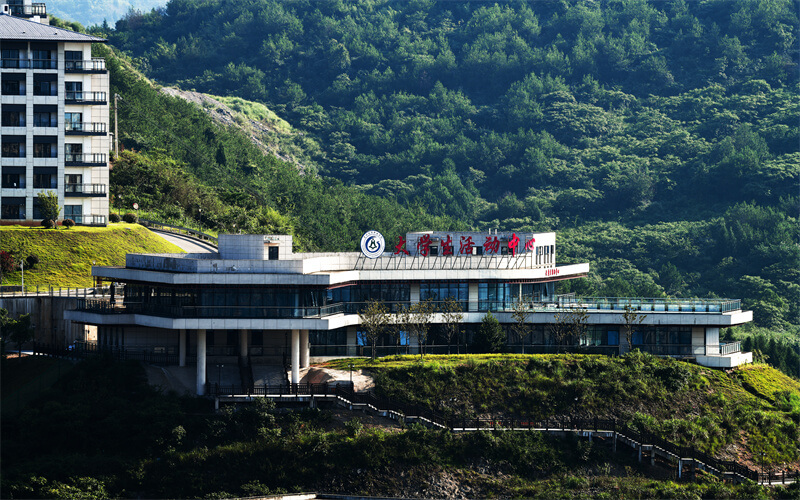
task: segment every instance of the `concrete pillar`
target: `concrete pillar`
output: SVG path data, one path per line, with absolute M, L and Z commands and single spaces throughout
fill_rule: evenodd
M 655 449 L 656 448 L 652 447 L 650 453 L 650 460 L 651 466 L 655 466 Z
M 420 287 L 418 282 L 413 282 L 409 284 L 409 297 L 411 305 L 420 301 Z
M 308 368 L 309 364 L 309 330 L 300 330 L 300 367 L 303 369 Z
M 479 286 L 477 282 L 470 282 L 468 285 L 468 312 L 474 312 L 478 311 L 478 302 Z
M 613 452 L 616 452 L 617 450 L 617 434 L 618 433 L 614 432 L 613 439 Z
M 197 391 L 197 395 L 205 395 L 206 373 L 206 329 L 199 329 L 196 336 L 197 340 L 197 373 L 196 377 Z
M 299 372 L 300 368 L 300 334 L 299 330 L 291 330 L 291 383 L 295 384 L 300 382 L 300 378 Z
M 186 354 L 187 350 L 186 335 L 186 330 L 182 328 L 179 332 L 179 367 L 186 367 Z
M 638 460 L 641 464 L 642 460 L 642 447 L 641 443 L 638 447 Z
M 248 357 L 248 330 L 239 330 L 239 342 L 240 352 L 239 354 L 245 364 L 246 364 Z

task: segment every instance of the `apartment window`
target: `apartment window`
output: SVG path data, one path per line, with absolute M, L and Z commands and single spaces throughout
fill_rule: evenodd
M 2 157 L 7 158 L 23 158 L 26 156 L 25 145 L 25 136 L 2 136 Z
M 82 113 L 65 113 L 65 131 L 83 131 Z
M 66 100 L 83 100 L 82 82 L 65 82 Z
M 65 69 L 70 70 L 83 70 L 83 51 L 65 51 Z
M 2 75 L 2 95 L 13 96 L 26 95 L 26 85 L 25 74 L 6 73 Z
M 3 197 L 2 199 L 2 204 L 0 208 L 0 218 L 5 219 L 26 219 L 25 210 L 25 197 Z
M 39 111 L 34 110 L 34 127 L 57 127 L 57 112 Z
M 35 69 L 57 69 L 56 61 L 53 57 L 53 51 L 45 49 L 36 49 L 32 51 L 32 67 Z
M 53 136 L 34 136 L 34 147 L 33 154 L 34 158 L 57 158 L 57 137 Z
M 58 96 L 57 87 L 57 75 L 51 74 L 34 74 L 34 96 Z
M 82 205 L 64 205 L 64 219 L 71 219 L 76 222 L 80 222 L 82 218 Z
M 65 161 L 70 162 L 78 162 L 83 160 L 83 156 L 82 144 L 65 144 Z
M 21 189 L 25 188 L 25 172 L 24 174 L 25 167 L 4 167 L 2 171 L 2 188 L 9 189 Z
M 2 126 L 7 127 L 25 127 L 25 118 L 26 114 L 25 105 L 6 104 L 2 106 Z
M 57 180 L 57 168 L 53 167 L 34 167 L 34 176 L 33 180 L 34 184 L 33 188 L 44 189 L 57 189 L 58 185 Z
M 65 177 L 65 193 L 81 193 L 83 188 L 82 183 L 82 174 L 66 174 Z

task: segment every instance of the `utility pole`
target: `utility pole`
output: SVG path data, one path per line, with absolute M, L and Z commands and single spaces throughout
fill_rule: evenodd
M 115 143 L 114 148 L 115 156 L 119 157 L 118 132 L 118 104 L 119 94 L 115 93 L 114 96 L 114 113 L 115 117 L 114 122 L 115 129 L 114 134 L 114 139 Z

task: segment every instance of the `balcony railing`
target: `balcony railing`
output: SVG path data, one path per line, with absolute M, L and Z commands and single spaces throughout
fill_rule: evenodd
M 735 353 L 741 352 L 741 341 L 736 341 L 730 343 L 720 344 L 720 355 L 727 355 Z
M 698 312 L 721 313 L 741 310 L 741 299 L 694 299 L 672 298 L 631 298 L 609 297 L 590 297 L 558 296 L 556 302 L 561 307 L 569 307 L 584 308 L 588 310 L 615 310 L 624 311 L 628 306 L 636 311 L 651 312 Z
M 95 92 L 73 91 L 67 91 L 65 95 L 65 100 L 68 101 L 80 103 L 80 102 L 99 103 L 105 103 L 107 100 L 107 96 L 106 92 Z
M 107 185 L 103 184 L 65 184 L 65 196 L 106 196 L 107 192 Z
M 106 154 L 102 153 L 67 153 L 65 156 L 65 163 L 71 166 L 84 165 L 94 166 L 95 165 L 102 165 L 106 164 Z
M 106 224 L 106 216 L 102 215 L 92 215 L 90 214 L 84 215 L 65 215 L 63 219 L 69 219 L 73 220 L 76 224 L 83 225 L 89 225 L 93 226 L 104 225 Z
M 73 122 L 67 121 L 65 124 L 65 132 L 75 134 L 105 134 L 107 131 L 107 125 L 103 122 Z
M 106 70 L 106 61 L 102 58 L 94 58 L 90 60 L 65 60 L 65 72 L 81 72 L 104 71 Z
M 26 58 L 25 59 L 15 58 L 2 58 L 2 68 L 7 69 L 25 69 L 30 68 L 30 60 Z
M 34 69 L 58 69 L 58 61 L 55 59 L 33 59 L 31 67 Z
M 46 5 L 43 3 L 34 3 L 30 5 L 9 5 L 9 11 L 11 15 L 16 16 L 47 16 Z

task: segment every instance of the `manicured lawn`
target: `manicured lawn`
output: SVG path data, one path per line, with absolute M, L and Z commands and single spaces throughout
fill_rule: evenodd
M 77 226 L 70 229 L 45 229 L 40 227 L 0 226 L 0 250 L 13 251 L 17 262 L 19 256 L 37 255 L 39 262 L 33 269 L 26 269 L 24 273 L 25 286 L 28 291 L 39 287 L 84 287 L 92 285 L 91 265 L 124 266 L 126 253 L 184 253 L 181 249 L 137 224 L 118 223 L 103 227 L 87 227 Z M 4 275 L 2 285 L 20 285 L 23 273 L 18 270 Z

